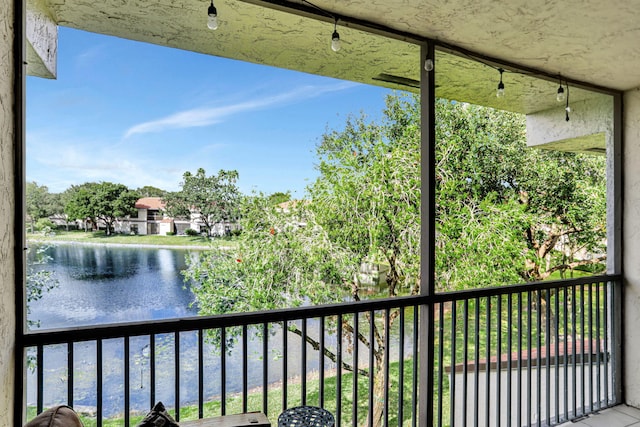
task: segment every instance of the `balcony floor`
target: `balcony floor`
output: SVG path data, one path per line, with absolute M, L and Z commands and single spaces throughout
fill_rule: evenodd
M 627 427 L 629 426 L 640 427 L 640 409 L 635 408 L 625 405 L 620 405 L 613 408 L 604 410 L 597 414 L 592 415 L 576 422 L 571 422 L 563 424 L 561 427 Z

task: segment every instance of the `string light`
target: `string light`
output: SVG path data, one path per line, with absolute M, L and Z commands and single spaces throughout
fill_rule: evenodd
M 207 27 L 212 30 L 216 30 L 218 27 L 217 10 L 214 5 L 212 0 L 211 0 L 211 4 L 208 8 L 208 16 Z
M 428 57 L 425 60 L 424 67 L 425 71 L 429 72 L 433 71 L 434 67 L 434 60 Z
M 557 91 L 556 100 L 559 102 L 564 102 L 566 97 L 564 89 L 562 85 L 562 80 L 560 76 L 559 79 L 559 87 Z
M 502 78 L 504 70 L 502 68 L 498 68 L 498 70 L 500 74 L 500 80 L 498 84 L 497 89 L 496 96 L 499 98 L 503 98 L 505 95 L 505 89 L 504 84 Z
M 338 20 L 339 19 L 335 18 L 334 29 L 334 31 L 332 35 L 331 44 L 331 48 L 334 52 L 338 52 L 341 48 L 341 45 L 339 33 L 337 31 L 337 24 Z

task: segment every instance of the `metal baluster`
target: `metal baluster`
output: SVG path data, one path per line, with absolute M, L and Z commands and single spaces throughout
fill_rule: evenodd
M 560 314 L 559 298 L 560 300 L 560 289 L 558 286 L 555 290 L 554 308 L 556 313 L 555 318 L 555 335 L 554 340 L 555 348 L 555 397 L 555 423 L 560 423 L 560 365 L 559 346 Z
M 44 388 L 44 349 L 42 345 L 38 345 L 36 350 L 37 378 L 37 414 L 43 412 Z
M 522 293 L 518 293 L 517 304 L 517 329 L 518 333 L 517 338 L 517 347 L 518 351 L 517 356 L 517 382 L 518 386 L 517 393 L 517 425 L 522 426 L 522 363 L 522 335 L 523 331 L 522 322 Z
M 245 323 L 242 327 L 242 375 L 243 379 L 242 388 L 242 409 L 243 413 L 248 412 L 248 335 L 247 326 Z
M 490 426 L 490 414 L 491 378 L 491 297 L 487 297 L 486 302 L 486 313 L 485 328 L 486 340 L 485 344 L 486 348 L 486 376 L 485 381 L 486 385 L 485 396 L 485 425 Z
M 588 301 L 588 324 L 589 346 L 589 352 L 588 356 L 589 364 L 589 406 L 590 412 L 594 412 L 594 407 L 593 403 L 594 397 L 594 392 L 593 385 L 594 387 L 593 368 L 593 355 L 594 351 L 593 344 L 593 284 L 589 284 L 587 289 Z
M 127 335 L 124 339 L 124 347 L 123 351 L 124 365 L 124 423 L 127 427 L 130 423 L 130 337 Z
M 100 338 L 96 343 L 96 379 L 97 383 L 96 396 L 97 419 L 96 422 L 98 427 L 102 427 L 103 409 L 103 347 L 102 349 L 103 343 Z
M 451 317 L 452 315 L 451 328 L 451 383 L 450 388 L 451 392 L 450 399 L 450 425 L 452 426 L 456 425 L 455 415 L 456 411 L 456 360 L 457 328 L 457 301 L 452 301 Z
M 150 393 L 150 404 L 149 408 L 153 407 L 155 403 L 155 396 L 156 374 L 155 358 L 156 352 L 155 339 L 155 335 L 151 334 L 149 337 L 149 346 L 150 350 L 149 355 L 150 359 L 149 363 L 150 371 L 149 381 Z
M 72 407 L 74 406 L 74 345 L 72 342 L 68 342 L 67 345 L 67 404 Z
M 500 427 L 501 423 L 502 403 L 501 396 L 501 381 L 502 359 L 502 300 L 503 296 L 498 294 L 497 301 L 496 319 L 497 337 L 496 349 L 497 351 L 496 376 L 496 402 L 495 406 L 496 420 L 496 426 Z
M 532 425 L 532 355 L 532 309 L 533 311 L 532 299 L 533 295 L 531 291 L 527 291 L 527 296 L 527 386 L 527 415 L 528 425 Z M 538 294 L 538 308 L 540 305 L 540 299 Z M 538 412 L 538 424 L 539 426 L 540 412 Z M 540 347 L 538 344 L 538 356 L 540 352 Z M 537 389 L 539 390 L 539 386 L 540 382 L 538 380 L 538 385 Z M 539 371 L 540 366 L 538 362 L 537 366 Z
M 354 427 L 358 425 L 358 418 L 357 420 L 358 412 L 358 377 L 359 373 L 358 369 L 359 349 L 359 312 L 354 313 L 353 340 L 353 379 L 352 392 L 353 390 L 352 399 L 353 403 L 352 410 L 352 424 Z
M 319 356 L 319 377 L 319 406 L 324 408 L 324 400 L 325 378 L 325 358 L 324 354 L 325 350 L 325 327 L 326 319 L 323 315 L 320 319 L 319 344 L 320 349 Z
M 438 305 L 439 309 L 438 342 L 439 347 L 438 350 L 438 392 L 437 425 L 442 426 L 444 422 L 443 419 L 443 395 L 444 365 L 444 303 Z
M 343 319 L 342 315 L 337 315 L 337 324 L 336 363 L 336 412 L 335 417 L 337 426 L 341 425 L 342 415 L 342 351 L 343 329 L 343 325 L 342 323 Z
M 373 427 L 373 418 L 374 396 L 374 378 L 375 374 L 374 365 L 374 352 L 375 348 L 374 333 L 374 329 L 375 325 L 374 320 L 375 312 L 370 310 L 369 315 L 369 342 L 370 346 L 369 351 L 369 389 L 368 404 L 368 423 L 369 427 Z
M 227 354 L 226 335 L 226 328 L 220 328 L 221 362 L 220 372 L 221 378 L 221 414 L 222 416 L 226 415 L 226 358 Z
M 462 420 L 463 419 L 462 425 L 465 426 L 467 425 L 467 421 L 468 381 L 468 338 L 468 315 L 469 317 L 468 308 L 468 299 L 464 299 L 463 310 L 464 315 L 463 322 L 463 387 L 463 402 L 462 406 L 463 414 Z
M 479 331 L 480 327 L 480 302 L 479 298 L 475 298 L 474 317 L 474 332 L 475 336 L 474 355 L 474 426 L 479 427 L 479 400 L 480 396 L 479 391 L 479 379 L 480 359 L 479 361 L 480 353 L 480 335 Z
M 419 307 L 414 305 L 414 310 L 413 337 L 413 346 L 412 350 L 413 358 L 413 368 L 412 391 L 412 415 L 411 427 L 417 427 L 417 416 L 416 409 L 418 405 L 418 359 L 417 350 L 418 346 L 419 316 Z
M 263 322 L 263 346 L 262 350 L 263 368 L 263 385 L 262 389 L 263 393 L 263 401 L 262 405 L 264 414 L 268 414 L 268 364 L 269 360 L 268 351 L 268 336 L 269 338 L 268 324 Z
M 197 333 L 197 337 L 198 339 L 197 343 L 198 359 L 198 418 L 204 418 L 204 333 L 203 329 L 199 329 Z
M 302 319 L 301 335 L 302 333 L 301 344 L 301 404 L 306 406 L 307 382 L 307 323 L 307 319 L 306 318 Z
M 399 323 L 399 357 L 398 364 L 399 362 L 398 381 L 398 424 L 402 425 L 404 418 L 403 410 L 404 400 L 404 357 L 405 323 L 405 308 L 401 306 L 400 310 Z M 354 406 L 356 401 L 354 399 Z
M 601 315 L 600 294 L 605 283 L 599 283 L 597 287 L 596 296 L 596 338 L 597 346 L 596 351 L 597 375 L 596 377 L 597 381 L 596 385 L 597 395 L 597 409 L 599 410 L 603 409 L 602 403 L 601 384 L 602 349 L 601 346 Z
M 283 348 L 282 371 L 282 410 L 286 409 L 288 406 L 287 400 L 288 396 L 288 356 L 288 322 L 284 321 L 282 325 L 282 344 Z
M 175 417 L 176 421 L 180 421 L 180 332 L 174 332 L 174 376 L 175 380 L 174 384 L 175 388 L 175 394 L 174 398 L 175 406 Z

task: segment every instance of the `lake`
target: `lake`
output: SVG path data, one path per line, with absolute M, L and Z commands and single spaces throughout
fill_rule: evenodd
M 180 272 L 187 268 L 185 258 L 189 253 L 197 254 L 197 250 L 62 244 L 47 246 L 43 253 L 49 257 L 49 262 L 35 267 L 51 271 L 59 283 L 57 287 L 44 294 L 41 300 L 30 303 L 31 312 L 27 319 L 40 322 L 40 329 L 80 326 L 109 323 L 153 320 L 184 317 L 197 315 L 197 308 L 189 284 L 184 282 Z M 33 265 L 37 256 L 37 246 L 31 245 L 27 261 Z

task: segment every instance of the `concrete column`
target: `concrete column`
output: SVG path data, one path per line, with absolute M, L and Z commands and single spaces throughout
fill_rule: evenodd
M 640 349 L 640 199 L 640 88 L 624 92 L 624 149 L 623 153 L 624 175 L 623 238 L 624 292 L 624 316 L 623 320 L 624 334 L 624 390 L 626 403 L 632 406 L 640 407 Z
M 14 252 L 15 243 L 14 228 L 15 199 L 14 188 L 14 146 L 16 113 L 14 87 L 15 76 L 14 69 L 14 43 L 15 31 L 14 24 L 15 4 L 13 0 L 0 0 L 0 296 L 0 366 L 0 426 L 13 426 L 14 394 L 14 364 L 16 312 L 15 307 L 15 275 Z

